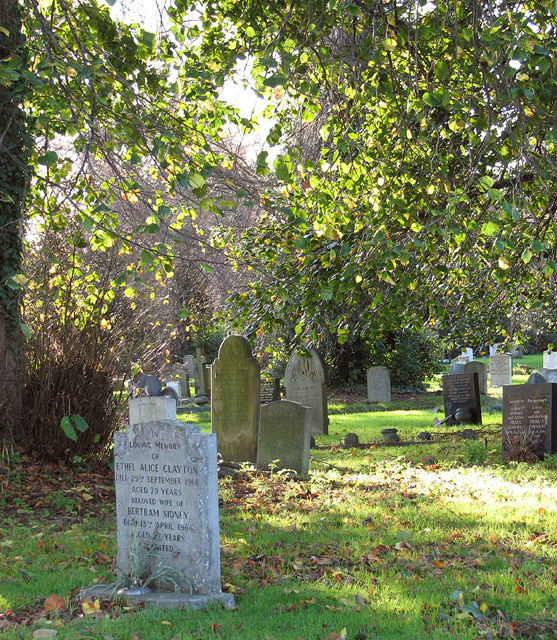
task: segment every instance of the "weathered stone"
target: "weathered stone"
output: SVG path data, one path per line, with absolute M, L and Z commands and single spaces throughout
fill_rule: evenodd
M 478 373 L 478 379 L 480 395 L 487 395 L 488 368 L 486 363 L 477 360 L 465 364 L 463 373 Z
M 543 374 L 540 372 L 533 372 L 529 377 L 526 384 L 545 384 L 547 381 Z
M 490 387 L 501 387 L 512 384 L 512 357 L 507 354 L 497 354 L 489 358 L 489 365 Z
M 307 355 L 301 355 L 293 354 L 288 363 L 285 374 L 286 399 L 298 402 L 304 406 L 309 407 L 311 434 L 328 434 L 327 384 L 328 378 L 325 364 L 316 349 L 310 348 Z
M 557 369 L 557 351 L 549 351 L 549 350 L 543 353 L 543 369 Z
M 257 444 L 260 409 L 259 387 L 260 381 L 260 369 L 257 360 L 253 358 L 249 342 L 242 336 L 228 336 L 221 344 L 218 356 L 211 367 L 212 379 L 211 421 L 213 433 L 217 434 L 219 452 L 224 460 L 234 462 L 257 462 Z
M 299 403 L 285 400 L 268 403 L 261 406 L 258 444 L 257 453 L 257 467 L 261 469 L 269 469 L 275 465 L 280 469 L 290 469 L 301 475 L 307 475 L 309 471 L 310 434 L 309 408 L 303 406 Z
M 503 392 L 502 459 L 521 459 L 527 454 L 532 454 L 539 458 L 557 453 L 557 384 L 537 384 L 505 386 Z
M 170 396 L 140 396 L 129 398 L 129 422 L 131 425 L 163 420 L 175 420 L 177 407 L 176 400 Z
M 359 439 L 357 433 L 347 433 L 343 439 L 343 445 L 342 445 L 344 449 L 356 448 L 359 444 Z
M 150 423 L 130 425 L 125 432 L 115 433 L 115 477 L 117 516 L 117 537 L 118 545 L 117 564 L 119 578 L 132 574 L 132 549 L 135 555 L 147 555 L 151 572 L 162 563 L 180 573 L 174 577 L 182 592 L 195 595 L 221 594 L 216 439 L 215 434 L 201 434 L 199 426 L 173 421 L 155 421 Z M 148 585 L 160 589 L 174 585 L 156 583 Z
M 368 401 L 371 402 L 387 403 L 391 402 L 391 390 L 390 371 L 387 367 L 381 366 L 369 368 L 367 372 L 367 387 Z

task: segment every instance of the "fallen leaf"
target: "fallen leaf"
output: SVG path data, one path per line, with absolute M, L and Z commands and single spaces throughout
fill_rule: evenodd
M 85 599 L 82 604 L 82 608 L 85 615 L 91 615 L 100 612 L 100 600 L 98 599 L 93 602 L 89 599 Z
M 163 625 L 174 626 L 168 621 L 165 620 L 161 621 L 161 624 Z
M 81 497 L 82 497 L 83 500 L 88 501 L 95 499 L 93 498 L 95 497 L 91 495 L 86 493 L 83 493 Z
M 44 607 L 45 611 L 49 612 L 54 611 L 63 611 L 66 607 L 64 599 L 54 594 L 45 599 Z

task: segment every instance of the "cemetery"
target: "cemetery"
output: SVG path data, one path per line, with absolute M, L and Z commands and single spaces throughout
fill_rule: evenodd
M 557 236 L 555 196 L 557 188 L 557 0 L 524 2 L 318 1 L 0 0 L 0 634 L 4 640 L 472 640 L 557 639 Z
M 488 385 L 487 394 L 480 394 L 479 372 L 438 374 L 420 394 L 383 389 L 390 378 L 378 366 L 358 389 L 326 388 L 327 370 L 319 354 L 293 355 L 284 375 L 314 378 L 320 393 L 309 388 L 292 401 L 277 382 L 263 399 L 258 386 L 265 380 L 246 340 L 232 335 L 223 341 L 217 357 L 209 365 L 211 380 L 211 410 L 175 401 L 169 414 L 167 396 L 130 396 L 129 426 L 116 434 L 113 472 L 42 465 L 14 450 L 2 453 L 3 517 L 0 557 L 3 563 L 2 596 L 11 605 L 0 617 L 6 638 L 16 637 L 23 623 L 30 637 L 73 637 L 74 632 L 103 636 L 155 637 L 155 629 L 170 639 L 179 633 L 199 637 L 243 637 L 358 638 L 391 637 L 389 629 L 411 630 L 409 637 L 474 637 L 489 632 L 504 634 L 518 628 L 549 638 L 557 627 L 544 608 L 550 607 L 555 580 L 552 565 L 557 565 L 555 406 L 557 390 L 548 382 L 528 383 L 531 369 L 544 370 L 542 354 L 529 356 L 512 370 L 512 385 Z M 317 429 L 309 405 L 318 404 L 320 422 L 328 415 L 327 429 Z M 234 352 L 233 365 L 243 378 L 227 379 L 227 358 Z M 217 449 L 221 460 L 230 459 L 229 473 L 217 475 Z M 131 565 L 146 554 L 140 571 Z M 534 598 L 540 608 L 537 616 L 532 610 Z M 486 358 L 473 360 L 487 368 Z

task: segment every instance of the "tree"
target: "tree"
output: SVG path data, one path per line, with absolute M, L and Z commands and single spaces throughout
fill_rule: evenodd
M 555 308 L 555 147 L 557 140 L 557 41 L 555 37 L 557 8 L 554 2 L 496 3 L 465 2 L 433 6 L 412 2 L 355 1 L 343 3 L 234 3 L 210 2 L 206 4 L 204 52 L 223 47 L 255 56 L 254 82 L 261 94 L 275 96 L 277 123 L 268 140 L 283 145 L 273 165 L 279 185 L 263 195 L 266 207 L 258 225 L 245 232 L 234 251 L 263 275 L 233 295 L 231 317 L 253 334 L 291 320 L 300 338 L 317 341 L 325 326 L 342 342 L 356 333 L 372 334 L 401 324 L 451 323 L 451 315 L 475 315 L 485 330 L 492 314 L 512 315 L 517 308 Z M 294 136 L 286 140 L 296 121 L 309 127 L 319 115 L 322 145 L 317 160 L 305 158 Z M 260 156 L 259 172 L 269 172 L 264 156 Z

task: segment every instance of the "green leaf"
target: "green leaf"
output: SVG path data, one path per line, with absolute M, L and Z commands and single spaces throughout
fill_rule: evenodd
M 192 189 L 202 189 L 205 184 L 205 179 L 199 172 L 194 172 L 188 175 L 188 182 Z
M 397 47 L 397 43 L 396 39 L 391 38 L 387 38 L 383 40 L 383 48 L 387 51 L 394 51 Z
M 469 613 L 471 614 L 477 619 L 483 618 L 483 614 L 480 610 L 479 605 L 474 601 L 473 601 L 463 607 L 462 608 L 463 613 Z
M 449 67 L 444 60 L 438 60 L 434 66 L 434 72 L 437 78 L 441 81 L 445 80 L 450 76 L 450 71 Z
M 532 256 L 532 252 L 529 250 L 525 250 L 522 254 L 522 256 L 521 257 L 524 263 L 527 264 L 531 261 Z
M 302 250 L 306 249 L 309 245 L 309 239 L 308 239 L 304 237 L 300 237 L 296 238 L 295 243 L 296 247 Z
M 145 249 L 142 251 L 141 258 L 141 263 L 149 267 L 153 265 L 153 258 L 150 251 L 149 251 Z
M 63 431 L 67 437 L 71 439 L 72 441 L 77 442 L 77 435 L 71 423 L 69 416 L 64 416 L 60 422 L 60 426 Z
M 533 252 L 537 253 L 546 251 L 546 248 L 538 239 L 534 240 L 532 244 L 532 248 Z
M 10 35 L 10 34 L 9 30 L 4 27 L 0 26 L 0 32 L 9 37 Z
M 249 39 L 253 38 L 256 34 L 256 33 L 253 27 L 249 26 L 248 26 L 245 31 L 245 35 L 247 39 Z
M 56 152 L 52 151 L 48 151 L 43 155 L 38 157 L 37 162 L 42 165 L 49 167 L 55 165 L 58 160 L 58 156 Z
M 31 335 L 31 331 L 27 324 L 23 323 L 24 322 L 19 322 L 19 325 L 22 332 L 23 332 L 27 339 L 29 339 Z
M 333 296 L 333 292 L 330 288 L 326 287 L 322 287 L 320 293 L 320 297 L 324 300 L 331 300 Z
M 303 326 L 302 325 L 298 323 L 294 328 L 296 335 L 300 335 L 301 334 L 303 330 Z
M 281 75 L 274 75 L 264 80 L 263 85 L 269 87 L 274 87 L 287 84 L 288 80 L 287 76 Z
M 70 417 L 78 431 L 83 432 L 90 428 L 89 427 L 88 423 L 79 415 L 75 414 Z
M 211 266 L 204 263 L 201 263 L 200 266 L 203 272 L 207 273 L 211 273 L 212 272 L 212 268 Z
M 487 236 L 492 236 L 496 235 L 499 231 L 499 225 L 492 221 L 488 222 L 486 222 L 482 227 L 482 234 L 486 235 Z

